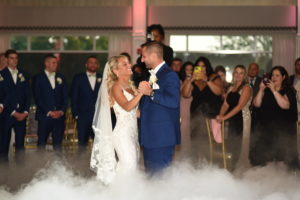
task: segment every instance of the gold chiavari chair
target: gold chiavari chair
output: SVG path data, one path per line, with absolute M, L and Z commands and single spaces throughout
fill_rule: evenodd
M 66 113 L 65 128 L 64 137 L 63 146 L 64 148 L 69 150 L 73 150 L 77 148 L 78 139 L 77 138 L 77 122 L 73 117 L 71 111 L 71 109 L 68 109 Z
M 37 142 L 38 138 L 37 133 L 37 121 L 35 120 L 36 106 L 31 106 L 30 108 L 28 117 L 26 123 L 26 133 L 24 143 L 25 149 L 33 149 L 37 148 Z
M 208 134 L 209 146 L 209 159 L 211 164 L 214 163 L 214 158 L 216 157 L 220 157 L 220 152 L 219 154 L 216 150 L 216 147 L 221 145 L 221 154 L 223 162 L 223 166 L 225 169 L 229 169 L 228 160 L 231 160 L 231 154 L 227 153 L 226 149 L 225 132 L 225 128 L 226 122 L 224 121 L 222 121 L 221 128 L 222 139 L 222 143 L 220 144 L 216 143 L 214 140 L 211 128 L 211 123 L 210 119 L 206 118 L 206 125 Z

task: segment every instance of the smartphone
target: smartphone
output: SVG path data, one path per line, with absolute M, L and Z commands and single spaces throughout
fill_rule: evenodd
M 264 73 L 263 78 L 262 80 L 265 85 L 267 85 L 270 81 L 270 74 L 268 73 Z
M 200 66 L 195 66 L 194 69 L 193 73 L 196 75 L 195 78 L 195 80 L 199 80 L 200 78 L 199 79 L 199 75 L 202 71 L 204 69 Z
M 201 73 L 203 69 L 201 66 L 195 66 L 194 69 L 194 73 Z

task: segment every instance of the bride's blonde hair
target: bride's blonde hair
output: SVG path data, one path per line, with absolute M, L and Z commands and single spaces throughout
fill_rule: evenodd
M 115 69 L 118 69 L 118 65 L 120 57 L 121 58 L 126 58 L 128 61 L 128 58 L 127 57 L 123 55 L 118 55 L 120 56 L 115 56 L 111 57 L 108 61 L 108 66 L 109 66 L 108 70 L 107 81 L 107 85 L 110 103 L 111 107 L 113 105 L 113 101 L 111 93 L 112 92 L 112 88 L 115 83 L 118 79 L 118 77 L 114 72 Z M 129 83 L 129 85 L 132 90 L 133 90 L 136 95 L 137 93 L 137 91 L 133 83 L 130 78 Z

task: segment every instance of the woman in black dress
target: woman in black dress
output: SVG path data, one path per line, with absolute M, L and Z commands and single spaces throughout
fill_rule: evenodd
M 182 96 L 188 98 L 192 96 L 193 100 L 191 104 L 191 111 L 192 117 L 201 114 L 208 118 L 215 118 L 218 113 L 220 108 L 222 104 L 222 99 L 223 85 L 221 79 L 218 75 L 214 73 L 210 63 L 208 59 L 204 57 L 199 57 L 195 63 L 195 66 L 200 66 L 202 69 L 202 71 L 198 73 L 193 73 L 193 76 L 188 79 L 183 87 L 181 91 L 182 92 Z
M 217 117 L 218 121 L 229 120 L 228 135 L 228 149 L 232 154 L 232 161 L 233 167 L 239 160 L 239 166 L 249 166 L 249 161 L 248 157 L 249 153 L 249 146 L 250 134 L 251 120 L 249 107 L 251 103 L 252 89 L 248 83 L 246 68 L 242 65 L 237 65 L 234 69 L 233 73 L 233 77 L 232 86 L 228 90 L 223 104 L 221 108 L 220 113 Z
M 223 85 L 221 79 L 218 75 L 214 73 L 212 68 L 208 59 L 204 57 L 200 57 L 196 62 L 194 67 L 199 66 L 201 67 L 201 71 L 199 72 L 194 71 L 193 76 L 186 79 L 182 87 L 181 92 L 182 96 L 186 98 L 192 97 L 191 107 L 191 132 L 192 142 L 199 141 L 196 137 L 203 136 L 207 136 L 207 132 L 206 121 L 205 119 L 210 118 L 215 118 L 219 111 L 222 104 Z M 198 159 L 199 155 L 199 151 L 191 151 Z M 195 150 L 199 148 L 196 146 Z
M 298 168 L 297 138 L 296 132 L 297 110 L 296 94 L 294 89 L 289 84 L 289 77 L 287 72 L 283 66 L 274 66 L 271 71 L 271 78 L 269 81 L 265 81 L 260 84 L 260 88 L 258 93 L 254 100 L 254 106 L 260 108 L 258 119 L 258 138 L 251 151 L 250 158 L 253 165 L 264 165 L 268 162 L 283 162 L 292 168 Z

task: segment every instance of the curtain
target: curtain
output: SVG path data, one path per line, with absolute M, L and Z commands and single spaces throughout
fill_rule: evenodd
M 118 55 L 123 52 L 126 52 L 130 54 L 131 56 L 132 50 L 132 38 L 130 34 L 116 34 L 114 35 L 110 35 L 109 38 L 109 57 Z
M 290 75 L 294 73 L 294 64 L 296 52 L 296 38 L 294 34 L 275 34 L 277 35 L 273 35 L 273 42 L 272 46 L 273 50 L 272 57 L 272 64 L 273 66 L 278 65 L 284 66 L 287 70 L 289 74 Z

